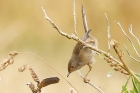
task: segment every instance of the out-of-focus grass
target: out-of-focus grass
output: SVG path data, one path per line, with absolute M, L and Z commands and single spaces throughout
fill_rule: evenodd
M 22 1 L 16 0 L 0 0 L 0 58 L 1 62 L 6 57 L 9 52 L 14 50 L 23 52 L 24 51 L 29 51 L 34 53 L 38 55 L 44 59 L 64 76 L 66 77 L 67 73 L 67 64 L 69 59 L 71 55 L 72 50 L 76 42 L 63 37 L 54 29 L 52 27 L 49 22 L 45 20 L 41 7 L 45 8 L 48 15 L 63 31 L 69 33 L 69 34 L 73 33 L 73 0 L 58 0 L 60 1 L 52 0 L 43 0 L 39 1 L 35 0 L 26 0 Z M 128 28 L 130 24 L 133 24 L 133 32 L 137 35 L 138 39 L 140 36 L 139 32 L 140 28 L 139 23 L 140 15 L 139 11 L 140 5 L 140 1 L 132 1 L 128 0 L 126 1 L 118 0 L 114 1 L 110 0 L 103 1 L 99 0 L 76 0 L 77 30 L 79 38 L 83 35 L 84 31 L 81 18 L 81 3 L 83 4 L 86 11 L 89 28 L 93 29 L 92 33 L 98 40 L 99 44 L 99 48 L 107 52 L 107 23 L 104 14 L 106 12 L 109 18 L 110 23 L 111 27 L 111 37 L 117 40 L 120 44 L 120 48 L 125 55 L 123 56 L 130 68 L 138 73 L 139 73 L 139 64 L 130 59 L 127 55 L 122 44 L 126 44 L 133 56 L 137 58 L 136 54 L 133 51 L 131 45 L 120 30 L 119 26 L 114 23 L 114 21 L 119 21 L 122 25 L 124 29 L 132 39 L 136 45 L 139 52 L 139 47 L 137 43 L 133 37 L 128 33 Z M 27 81 L 33 81 L 29 72 L 30 71 L 26 71 L 22 73 L 18 73 L 17 68 L 27 63 L 33 67 L 41 79 L 52 76 L 56 76 L 60 77 L 60 81 L 58 84 L 47 86 L 49 87 L 44 88 L 44 92 L 59 93 L 69 93 L 69 88 L 72 87 L 65 82 L 60 76 L 44 63 L 38 59 L 30 55 L 26 54 L 19 54 L 15 59 L 15 63 L 2 72 L 0 72 L 0 76 L 2 80 L 2 86 L 0 89 L 0 93 L 26 93 L 24 92 L 32 93 L 26 84 Z M 108 65 L 104 60 L 97 56 L 96 55 L 97 62 L 93 66 L 92 71 L 88 77 L 95 84 L 103 89 L 107 93 L 117 93 L 121 92 L 121 87 L 126 80 L 125 76 L 119 73 L 120 72 L 115 72 L 111 78 L 106 77 L 107 73 L 112 69 Z M 98 92 L 90 86 L 84 83 L 78 74 L 75 71 L 68 79 L 75 87 L 81 93 L 85 93 Z M 88 71 L 88 67 L 85 67 L 80 70 L 84 75 Z M 116 56 L 113 50 L 110 52 Z

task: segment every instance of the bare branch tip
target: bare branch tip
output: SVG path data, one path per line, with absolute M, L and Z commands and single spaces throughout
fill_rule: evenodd
M 74 32 L 77 37 L 76 25 L 77 24 L 76 19 L 76 4 L 75 6 L 76 0 L 74 0 L 74 6 L 73 4 L 74 8 L 74 15 L 73 13 L 74 19 Z
M 117 24 L 119 24 L 119 22 L 115 21 L 113 21 Z
M 105 16 L 107 16 L 106 12 L 105 14 L 104 12 Z

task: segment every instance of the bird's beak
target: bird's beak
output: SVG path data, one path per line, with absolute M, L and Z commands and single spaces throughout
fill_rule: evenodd
M 67 78 L 70 74 L 68 71 Z

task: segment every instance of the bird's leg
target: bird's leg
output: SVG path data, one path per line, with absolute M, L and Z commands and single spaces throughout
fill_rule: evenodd
M 86 80 L 87 75 L 88 75 L 92 68 L 93 67 L 89 64 L 86 64 L 89 66 L 89 70 L 84 78 L 84 82 L 87 83 L 91 80 L 87 79 Z

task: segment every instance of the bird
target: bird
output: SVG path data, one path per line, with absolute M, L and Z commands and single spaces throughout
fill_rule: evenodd
M 67 77 L 73 72 L 82 68 L 83 66 L 88 65 L 89 69 L 89 70 L 85 76 L 84 78 L 84 82 L 87 83 L 91 80 L 86 79 L 87 75 L 88 75 L 92 68 L 92 63 L 96 61 L 94 57 L 96 53 L 94 50 L 92 50 L 89 48 L 85 46 L 78 42 L 75 46 L 73 50 L 72 55 L 69 61 L 68 66 L 68 72 Z M 88 30 L 88 32 L 87 30 L 82 38 L 83 41 L 88 44 L 95 48 L 98 48 L 98 44 L 97 39 L 91 36 L 90 35 L 91 30 Z

